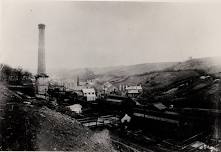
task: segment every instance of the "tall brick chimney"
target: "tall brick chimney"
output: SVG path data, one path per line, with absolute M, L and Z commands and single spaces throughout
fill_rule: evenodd
M 46 70 L 45 59 L 45 25 L 43 24 L 38 24 L 39 33 L 39 37 L 38 50 L 38 65 L 37 74 L 46 74 Z

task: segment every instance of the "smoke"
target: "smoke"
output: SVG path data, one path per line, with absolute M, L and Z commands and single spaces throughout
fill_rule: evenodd
M 111 139 L 109 130 L 105 129 L 104 130 L 97 132 L 91 137 L 92 141 L 93 141 L 98 144 L 101 145 L 102 145 L 107 148 L 107 150 L 115 151 L 114 150 L 114 149 L 111 143 Z
M 211 58 L 211 61 L 212 65 L 221 66 L 221 56 L 219 56 Z

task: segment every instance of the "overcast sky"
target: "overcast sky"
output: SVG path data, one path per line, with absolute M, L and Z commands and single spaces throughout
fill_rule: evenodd
M 35 1 L 29 2 L 2 1 L 2 18 L 3 46 L 0 61 L 16 67 L 20 65 L 24 68 L 29 69 L 37 69 L 38 31 L 37 24 L 42 23 L 46 24 L 46 40 L 45 44 L 46 56 L 46 68 L 72 68 L 109 66 L 133 64 L 151 62 L 174 61 L 182 61 L 190 57 L 221 56 L 221 3 L 164 3 L 142 2 L 61 2 L 55 1 L 39 2 Z

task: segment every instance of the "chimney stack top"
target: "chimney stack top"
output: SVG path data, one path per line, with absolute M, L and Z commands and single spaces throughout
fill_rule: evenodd
M 38 24 L 38 28 L 41 29 L 45 29 L 45 24 Z

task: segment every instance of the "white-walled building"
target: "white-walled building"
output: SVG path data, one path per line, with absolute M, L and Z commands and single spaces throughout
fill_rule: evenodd
M 126 90 L 127 95 L 130 97 L 135 97 L 141 93 L 143 89 L 142 89 L 141 85 L 137 85 L 135 86 L 126 86 L 125 90 Z
M 85 98 L 86 96 L 86 100 L 89 101 L 95 101 L 96 99 L 95 89 L 93 88 L 84 88 L 86 89 L 82 89 L 83 95 Z

